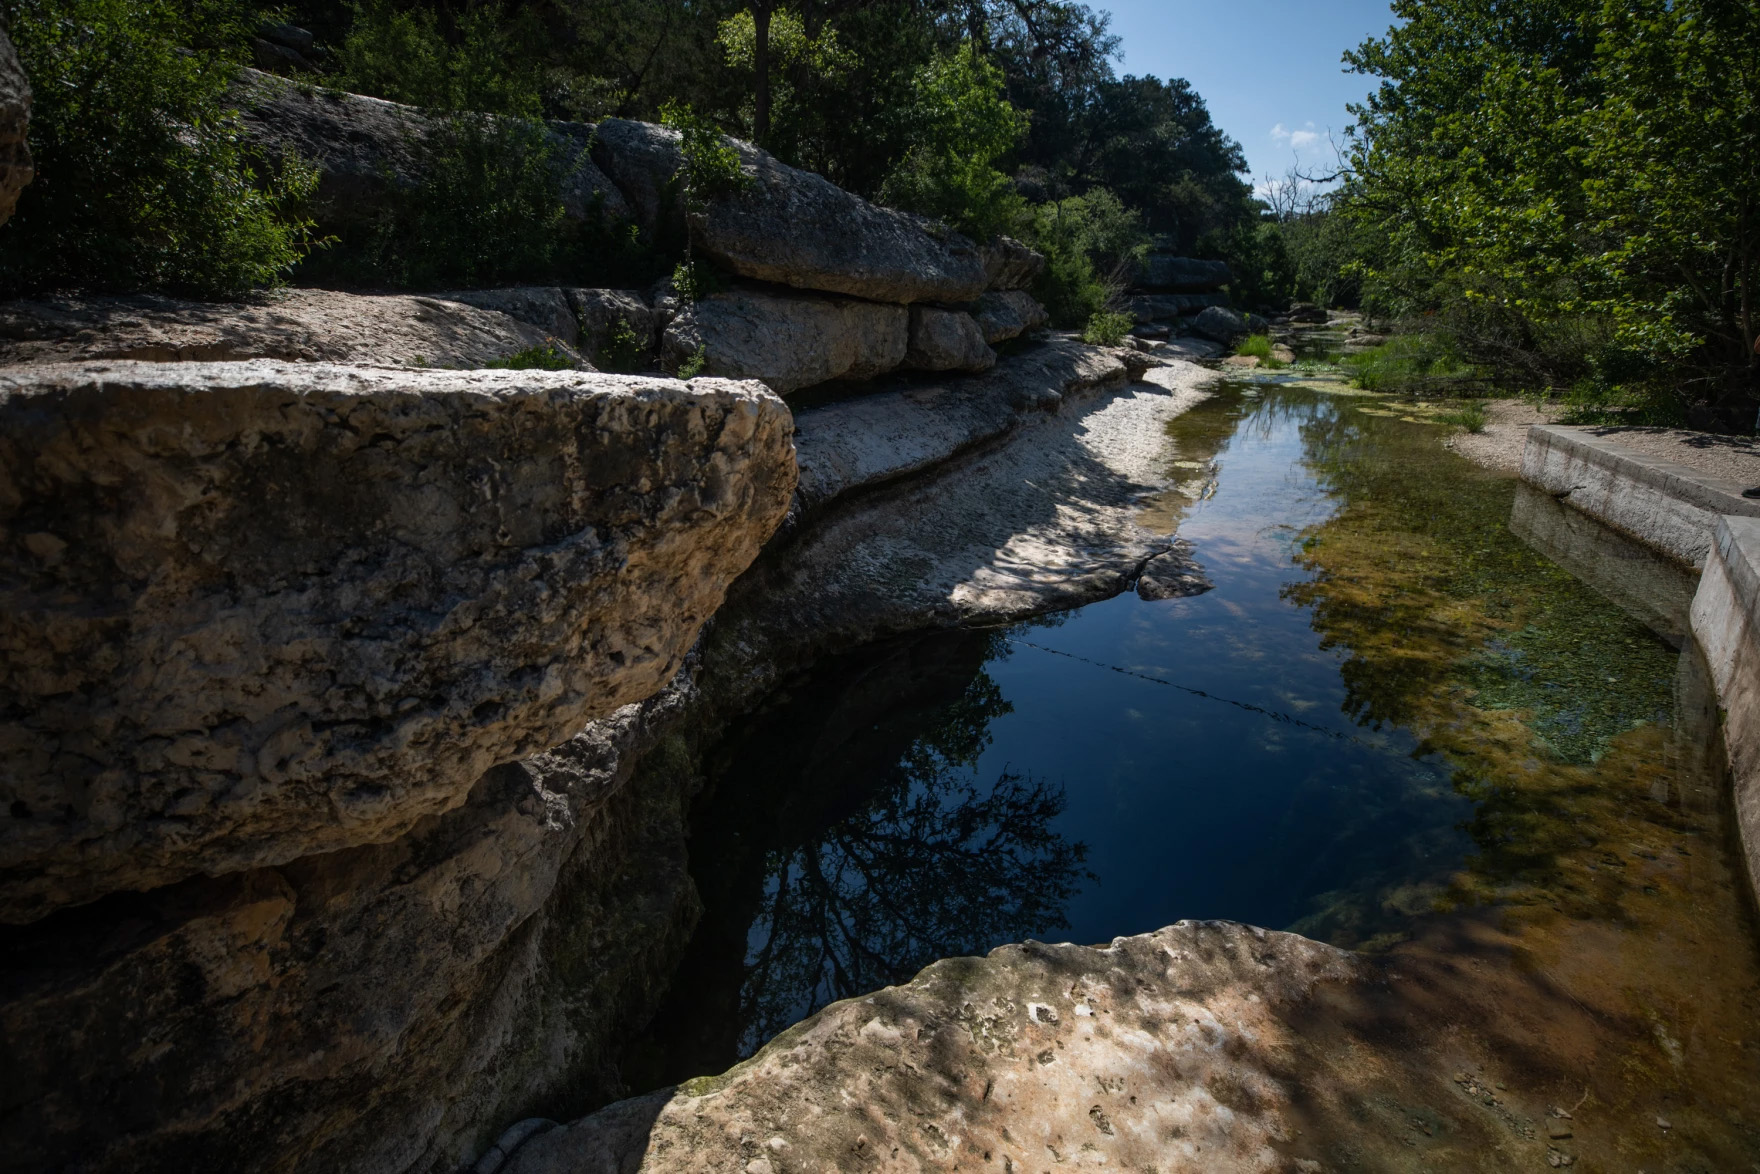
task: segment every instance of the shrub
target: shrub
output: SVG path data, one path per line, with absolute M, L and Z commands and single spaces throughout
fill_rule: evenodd
M 1135 324 L 1132 314 L 1104 311 L 1091 315 L 1082 334 L 1083 341 L 1091 345 L 1120 346 Z
M 523 370 L 533 369 L 548 370 L 558 370 L 573 369 L 576 365 L 574 360 L 560 349 L 552 339 L 545 343 L 534 346 L 497 360 L 492 360 L 484 365 L 489 368 Z
M 1054 324 L 1065 328 L 1088 322 L 1094 315 L 1106 312 L 1128 283 L 1130 272 L 1143 253 L 1147 240 L 1136 213 L 1126 208 L 1111 192 L 1099 188 L 1084 196 L 1048 203 L 1035 209 L 1031 234 L 1034 245 L 1048 260 L 1033 292 L 1049 311 Z
M 611 323 L 597 349 L 597 365 L 603 370 L 615 373 L 629 373 L 639 370 L 644 364 L 646 357 L 645 349 L 627 320 L 618 319 Z
M 279 282 L 310 247 L 309 224 L 293 211 L 316 186 L 316 171 L 295 160 L 266 160 L 249 154 L 225 95 L 242 62 L 241 47 L 258 14 L 247 4 L 205 0 L 191 8 L 172 0 L 20 0 L 10 6 L 11 34 L 35 93 L 30 135 L 38 178 L 22 199 L 0 260 L 0 290 L 12 295 L 62 289 L 114 292 L 154 291 L 199 296 L 228 296 Z
M 536 35 L 525 17 L 508 18 L 495 3 L 469 7 L 454 22 L 454 36 L 448 39 L 435 12 L 422 7 L 402 8 L 393 0 L 365 0 L 351 5 L 351 28 L 339 49 L 334 84 L 344 89 L 442 112 L 472 111 L 535 118 L 541 111 L 538 71 L 518 64 L 532 59 L 522 42 Z
M 1484 403 L 1473 401 L 1465 404 L 1456 411 L 1441 414 L 1436 418 L 1445 423 L 1456 425 L 1473 434 L 1482 433 L 1487 423 L 1487 413 Z
M 412 133 L 411 147 L 421 181 L 416 187 L 393 194 L 381 219 L 353 232 L 302 268 L 301 278 L 409 288 L 437 288 L 565 279 L 574 273 L 595 272 L 603 280 L 640 282 L 652 278 L 654 260 L 627 229 L 621 231 L 594 206 L 584 222 L 568 219 L 561 200 L 564 160 L 541 121 L 456 113 L 436 120 L 425 134 Z
M 700 375 L 706 363 L 707 356 L 705 346 L 700 346 L 679 365 L 675 374 L 677 378 L 685 380 L 692 379 Z
M 1443 391 L 1461 384 L 1480 382 L 1479 372 L 1459 358 L 1450 340 L 1436 333 L 1421 332 L 1397 335 L 1384 344 L 1359 354 L 1346 356 L 1340 361 L 1358 387 L 1374 392 L 1398 392 L 1414 394 Z
M 680 131 L 683 162 L 676 178 L 682 188 L 687 204 L 698 207 L 713 197 L 748 190 L 755 182 L 755 178 L 744 171 L 738 151 L 712 122 L 694 113 L 688 105 L 669 103 L 662 110 L 662 124 Z
M 886 204 L 933 217 L 982 240 L 1003 232 L 1017 231 L 1025 216 L 1025 201 L 995 163 L 1014 148 L 1026 130 L 1027 118 L 1007 101 L 1002 71 L 981 56 L 969 41 L 918 70 L 911 100 L 901 113 L 909 146 L 882 186 L 879 199 Z

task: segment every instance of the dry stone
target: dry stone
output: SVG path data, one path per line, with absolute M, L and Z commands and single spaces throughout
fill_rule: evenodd
M 291 361 L 476 368 L 537 346 L 555 345 L 574 358 L 572 315 L 565 323 L 553 298 L 559 291 L 490 291 L 440 297 L 412 295 L 359 295 L 327 290 L 298 289 L 275 292 L 250 303 L 200 303 L 153 296 L 51 299 L 0 304 L 0 363 L 15 365 L 113 359 L 158 362 L 217 362 L 267 358 Z M 545 324 L 534 325 L 502 310 L 516 310 Z M 479 301 L 480 306 L 466 305 L 455 296 Z M 566 328 L 566 335 L 554 336 L 553 328 Z
M 751 145 L 731 140 L 752 183 L 747 190 L 713 196 L 689 217 L 690 236 L 704 255 L 745 278 L 892 303 L 932 301 L 964 302 L 976 298 L 989 284 L 984 258 L 969 240 L 912 215 L 876 206 L 816 175 L 790 167 Z M 677 132 L 650 124 L 611 119 L 598 123 L 593 158 L 621 189 L 643 225 L 655 231 L 680 211 L 675 178 L 683 161 Z
M 678 314 L 664 329 L 662 361 L 673 370 L 702 348 L 705 373 L 735 378 L 760 380 L 781 395 L 836 379 L 867 379 L 895 368 L 906 360 L 911 312 L 903 307 L 851 299 L 735 288 L 706 298 Z
M 1227 346 L 1251 333 L 1248 321 L 1235 311 L 1221 306 L 1213 306 L 1206 309 L 1195 318 L 1190 325 L 1191 333 Z
M 542 331 L 545 336 L 570 347 L 575 346 L 580 330 L 575 311 L 567 292 L 557 287 L 528 286 L 466 291 L 451 291 L 434 296 L 440 299 L 495 312 Z
M 20 923 L 105 893 L 267 865 L 403 834 L 420 819 L 455 806 L 486 769 L 560 744 L 590 720 L 653 693 L 671 677 L 701 625 L 782 518 L 796 479 L 787 407 L 756 384 L 628 378 L 569 372 L 412 372 L 256 362 L 194 366 L 115 364 L 39 368 L 0 375 L 0 780 L 11 817 L 0 825 L 0 919 Z
M 974 316 L 986 343 L 993 345 L 1045 327 L 1049 322 L 1049 315 L 1043 306 L 1023 290 L 989 291 L 979 299 L 974 310 Z
M 4 224 L 14 211 L 23 188 L 34 179 L 34 169 L 27 138 L 31 100 L 31 89 L 15 50 L 4 29 L 0 27 L 0 224 Z
M 918 370 L 977 372 L 987 370 L 996 364 L 996 354 L 987 343 L 983 329 L 970 314 L 924 306 L 911 306 L 909 317 L 909 346 L 904 358 L 905 365 Z

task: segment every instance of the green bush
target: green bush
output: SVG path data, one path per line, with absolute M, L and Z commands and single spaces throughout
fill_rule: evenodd
M 418 186 L 392 194 L 382 218 L 349 234 L 301 268 L 301 278 L 407 288 L 437 288 L 564 280 L 590 271 L 606 282 L 642 282 L 652 278 L 655 260 L 626 226 L 615 225 L 595 206 L 584 221 L 570 220 L 561 201 L 563 158 L 541 121 L 456 113 L 437 120 L 425 134 L 412 134 L 411 148 L 421 180 Z
M 1135 323 L 1132 315 L 1126 313 L 1104 312 L 1093 314 L 1086 324 L 1082 335 L 1083 341 L 1091 345 L 1110 346 L 1119 346 L 1128 335 Z
M 706 364 L 707 356 L 705 347 L 700 346 L 679 365 L 675 373 L 677 378 L 685 380 L 692 379 L 700 375 Z
M 1372 392 L 1394 392 L 1412 394 L 1441 393 L 1465 383 L 1480 382 L 1480 377 L 1475 368 L 1461 359 L 1451 341 L 1438 333 L 1415 332 L 1396 335 L 1384 344 L 1359 354 L 1346 356 L 1341 361 L 1356 386 Z
M 596 365 L 602 370 L 615 373 L 631 373 L 641 369 L 647 359 L 646 350 L 627 321 L 618 319 L 609 326 L 598 346 L 596 354 Z
M 1483 433 L 1487 423 L 1487 412 L 1484 404 L 1476 401 L 1467 403 L 1455 411 L 1441 414 L 1437 417 L 1440 421 L 1461 427 L 1471 434 Z
M 350 6 L 352 17 L 349 31 L 338 51 L 337 71 L 331 80 L 337 87 L 435 111 L 493 113 L 533 118 L 541 114 L 540 75 L 526 63 L 532 60 L 528 42 L 540 35 L 527 14 L 504 14 L 496 3 L 468 7 L 452 24 L 453 37 L 448 37 L 436 12 L 423 7 L 406 7 L 393 0 L 363 0 Z
M 241 47 L 259 15 L 250 5 L 208 1 L 188 7 L 173 0 L 19 0 L 8 6 L 10 30 L 34 93 L 30 137 L 38 178 L 24 194 L 0 256 L 0 291 L 13 295 L 75 289 L 97 292 L 155 291 L 196 296 L 228 296 L 279 282 L 310 248 L 309 224 L 294 211 L 316 185 L 316 171 L 295 160 L 263 160 L 248 153 L 225 94 L 242 61 Z
M 1084 324 L 1119 298 L 1148 243 L 1138 216 L 1108 190 L 1098 188 L 1086 195 L 1044 204 L 1035 209 L 1031 235 L 1034 246 L 1048 261 L 1033 291 L 1047 309 L 1054 324 L 1066 328 Z
M 918 70 L 911 100 L 900 113 L 907 132 L 908 149 L 883 184 L 879 198 L 886 204 L 935 218 L 982 241 L 1000 233 L 1018 231 L 1025 217 L 1025 201 L 995 164 L 1015 146 L 1026 130 L 1026 118 L 1007 101 L 1002 73 L 969 42 Z
M 500 359 L 490 361 L 484 365 L 489 368 L 523 370 L 535 369 L 546 370 L 558 370 L 573 369 L 576 365 L 574 360 L 557 346 L 552 339 L 543 344 L 536 345 Z

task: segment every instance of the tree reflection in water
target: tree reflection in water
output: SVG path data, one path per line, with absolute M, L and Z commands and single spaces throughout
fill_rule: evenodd
M 625 1080 L 634 1089 L 724 1069 L 788 1026 L 828 1003 L 902 981 L 936 959 L 985 951 L 996 945 L 1068 926 L 1063 910 L 1086 878 L 1085 849 L 1051 830 L 1066 803 L 1062 789 L 1011 768 L 993 781 L 974 777 L 975 764 L 991 740 L 988 723 L 1012 710 L 982 666 L 1007 650 L 993 634 L 957 633 L 882 646 L 821 666 L 787 690 L 711 759 L 712 787 L 692 812 L 691 868 L 705 912 L 655 1025 L 625 1060 Z

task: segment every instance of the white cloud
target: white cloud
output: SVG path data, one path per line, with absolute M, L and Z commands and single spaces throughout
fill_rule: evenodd
M 1280 122 L 1273 127 L 1269 136 L 1273 141 L 1287 145 L 1299 152 L 1314 146 L 1322 141 L 1323 135 L 1315 129 L 1315 123 L 1309 120 L 1303 129 L 1291 129 Z

